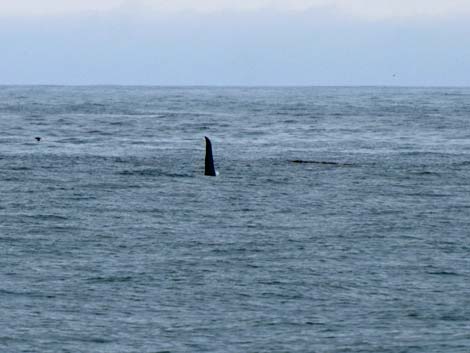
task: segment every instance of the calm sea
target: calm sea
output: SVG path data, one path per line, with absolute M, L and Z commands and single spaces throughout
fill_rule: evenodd
M 470 353 L 470 88 L 244 88 L 80 87 L 2 86 L 0 92 L 0 352 L 184 352 Z M 218 177 L 204 177 L 204 135 L 212 139 Z M 296 160 L 337 163 L 292 163 Z

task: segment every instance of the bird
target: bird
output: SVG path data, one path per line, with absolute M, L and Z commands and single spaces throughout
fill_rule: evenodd
M 35 137 L 35 139 L 38 143 L 39 142 L 41 141 L 41 137 Z

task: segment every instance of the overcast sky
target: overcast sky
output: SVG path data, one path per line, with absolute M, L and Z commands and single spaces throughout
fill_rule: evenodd
M 139 84 L 162 85 L 399 85 L 432 86 L 447 85 L 470 86 L 470 0 L 209 0 L 0 0 L 0 84 Z

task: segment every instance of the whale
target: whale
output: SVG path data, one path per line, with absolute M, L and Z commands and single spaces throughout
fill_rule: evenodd
M 306 160 L 291 160 L 288 162 L 299 164 L 316 164 L 327 165 L 346 166 L 352 166 L 352 164 L 346 163 L 333 162 L 325 161 Z
M 212 144 L 210 140 L 206 135 L 205 137 L 206 148 L 205 157 L 205 171 L 204 175 L 207 176 L 216 176 L 216 173 L 213 159 Z
M 306 160 L 292 160 L 289 162 L 300 164 L 321 164 L 334 165 L 338 165 L 341 163 L 333 162 L 320 161 Z

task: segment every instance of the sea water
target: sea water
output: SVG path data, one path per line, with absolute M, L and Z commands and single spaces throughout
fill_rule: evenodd
M 0 352 L 313 352 L 470 353 L 470 88 L 328 88 L 92 87 L 2 86 L 0 92 Z M 204 136 L 211 138 L 218 177 L 204 177 Z M 292 163 L 296 160 L 334 163 Z

